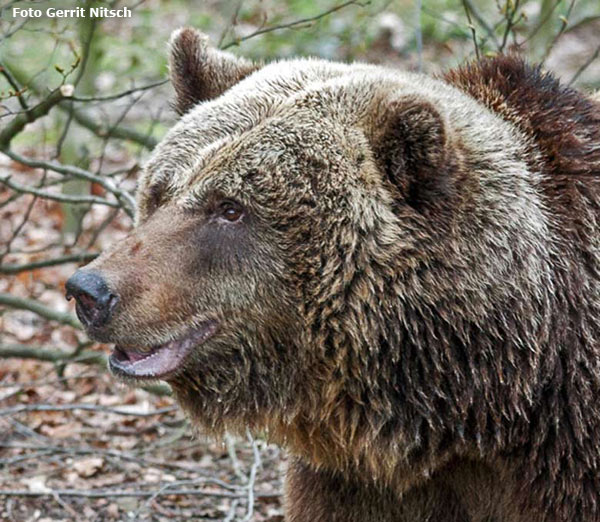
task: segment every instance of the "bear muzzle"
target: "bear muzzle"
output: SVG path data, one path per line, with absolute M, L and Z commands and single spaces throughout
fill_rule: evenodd
M 135 331 L 129 331 L 127 335 L 123 335 L 123 328 L 112 323 L 118 323 L 118 312 L 123 310 L 121 299 L 108 280 L 99 269 L 79 269 L 68 279 L 65 286 L 67 299 L 75 298 L 76 304 L 76 312 L 88 335 L 96 341 L 115 344 L 115 347 L 109 358 L 109 369 L 118 377 L 125 379 L 167 379 L 184 366 L 186 360 L 193 350 L 212 337 L 217 332 L 219 322 L 212 318 L 204 317 L 183 332 L 156 339 L 154 343 L 143 340 L 135 341 Z
M 76 301 L 76 312 L 79 319 L 85 328 L 90 330 L 103 328 L 108 323 L 119 300 L 118 296 L 111 292 L 106 281 L 98 271 L 94 270 L 77 270 L 67 281 L 65 286 L 67 301 L 74 297 Z
M 131 346 L 116 346 L 109 358 L 109 368 L 116 377 L 140 379 L 166 379 L 176 373 L 184 364 L 187 358 L 194 349 L 215 335 L 218 329 L 218 321 L 210 319 L 201 323 L 196 327 L 189 330 L 183 335 L 175 339 L 162 344 L 147 348 Z

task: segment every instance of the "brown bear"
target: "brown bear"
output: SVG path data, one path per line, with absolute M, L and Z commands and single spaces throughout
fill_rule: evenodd
M 251 430 L 281 444 L 290 454 L 285 496 L 288 522 L 600 522 L 600 103 L 560 83 L 549 74 L 508 55 L 482 60 L 436 78 L 369 65 L 298 59 L 260 65 L 211 48 L 203 34 L 184 28 L 171 38 L 170 66 L 180 119 L 154 152 L 139 183 L 137 223 L 131 234 L 69 280 L 66 291 L 76 298 L 78 314 L 92 338 L 117 345 L 109 360 L 113 373 L 128 382 L 169 381 L 179 402 L 196 424 L 213 434 Z

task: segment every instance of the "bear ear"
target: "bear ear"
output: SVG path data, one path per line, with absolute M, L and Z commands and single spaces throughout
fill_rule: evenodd
M 171 80 L 176 92 L 175 110 L 182 115 L 199 102 L 215 98 L 253 72 L 261 67 L 260 66 L 230 53 L 215 49 L 208 46 L 208 37 L 202 33 L 192 28 L 183 28 L 174 32 L 171 37 L 169 47 L 169 64 Z
M 376 159 L 400 199 L 412 206 L 416 207 L 448 197 L 451 186 L 449 176 L 453 156 L 449 141 L 448 126 L 443 116 L 429 101 L 413 97 L 382 101 L 377 111 L 373 127 L 372 144 Z

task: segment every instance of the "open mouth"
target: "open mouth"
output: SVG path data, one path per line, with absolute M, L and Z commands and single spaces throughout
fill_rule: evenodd
M 181 337 L 169 342 L 149 348 L 126 346 L 116 346 L 109 358 L 109 367 L 116 375 L 126 377 L 154 379 L 164 379 L 176 372 L 182 365 L 187 357 L 195 347 L 199 346 L 215 334 L 217 330 L 217 322 L 213 320 L 204 322 L 198 327 L 191 330 Z

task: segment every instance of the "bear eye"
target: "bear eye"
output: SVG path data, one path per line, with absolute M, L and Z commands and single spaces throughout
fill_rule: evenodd
M 224 219 L 230 222 L 236 222 L 242 217 L 243 213 L 243 208 L 238 203 L 233 201 L 228 200 L 222 202 L 219 206 L 219 216 Z

